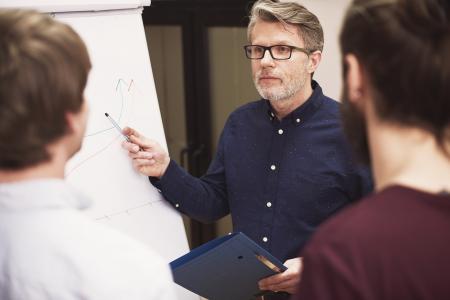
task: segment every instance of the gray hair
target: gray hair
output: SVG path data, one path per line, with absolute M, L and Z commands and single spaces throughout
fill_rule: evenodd
M 254 3 L 249 16 L 250 20 L 247 33 L 249 42 L 251 39 L 251 34 L 256 22 L 260 20 L 268 22 L 279 22 L 283 24 L 290 24 L 298 27 L 299 34 L 303 39 L 306 48 L 312 51 L 323 50 L 324 40 L 324 36 L 322 27 L 317 17 L 303 6 L 294 0 L 259 0 Z

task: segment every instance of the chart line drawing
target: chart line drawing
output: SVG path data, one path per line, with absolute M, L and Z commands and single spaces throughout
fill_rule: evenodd
M 105 146 L 96 152 L 92 154 L 86 158 L 82 160 L 69 170 L 66 174 L 66 178 L 80 167 L 85 164 L 85 163 L 101 153 L 108 149 L 120 136 L 116 136 L 114 139 Z
M 128 82 L 120 77 L 115 85 L 115 92 L 120 95 L 120 104 L 119 115 L 117 118 L 117 122 L 120 122 L 124 118 L 125 105 L 131 106 L 132 98 L 127 101 L 126 100 L 125 94 L 130 94 L 136 86 L 134 83 L 134 79 L 132 79 Z M 108 149 L 112 144 L 114 144 L 121 135 L 117 133 L 112 139 L 107 142 L 99 149 L 94 152 L 89 154 L 74 165 L 67 169 L 65 174 L 66 178 L 68 177 L 89 161 Z M 109 131 L 115 128 L 112 126 L 108 126 L 107 128 L 95 131 L 96 132 L 86 134 L 83 138 L 89 138 L 96 137 Z M 100 115 L 104 116 L 104 112 Z M 126 87 L 125 92 L 123 87 Z
M 131 214 L 129 213 L 134 210 L 138 210 L 143 208 L 147 206 L 152 206 L 157 203 L 161 203 L 164 201 L 160 200 L 155 200 L 157 201 L 153 201 L 147 202 L 143 204 L 115 212 L 106 215 L 100 216 L 102 217 L 95 218 L 96 221 L 109 220 L 119 215 L 127 214 Z
M 117 82 L 115 90 L 117 94 L 117 91 L 120 95 L 121 101 L 120 100 L 121 105 L 119 113 L 119 116 L 114 116 L 119 124 L 123 116 L 125 102 L 124 95 L 122 88 L 122 84 L 126 86 L 127 86 L 127 91 L 130 92 L 132 86 L 134 81 L 132 78 L 129 84 L 123 79 L 121 77 Z M 93 132 L 94 133 L 89 133 L 84 136 L 86 138 L 98 135 L 99 134 L 112 130 L 113 129 L 112 125 L 107 128 L 103 129 Z

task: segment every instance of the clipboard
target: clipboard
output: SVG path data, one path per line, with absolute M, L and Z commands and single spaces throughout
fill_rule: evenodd
M 258 287 L 257 282 L 261 279 L 284 271 L 287 269 L 280 261 L 240 231 L 213 240 L 198 247 L 170 263 L 174 279 L 176 283 L 193 292 L 203 297 L 213 300 L 249 300 L 263 295 L 273 293 L 270 291 L 261 291 Z

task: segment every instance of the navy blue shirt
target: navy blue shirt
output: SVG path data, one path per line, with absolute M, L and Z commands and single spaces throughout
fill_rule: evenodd
M 241 106 L 229 116 L 220 138 L 217 154 L 211 163 L 206 174 L 200 178 L 193 177 L 175 163 L 171 161 L 163 177 L 159 180 L 151 178 L 151 182 L 162 192 L 164 196 L 177 210 L 203 222 L 211 222 L 231 213 L 234 231 L 241 231 L 282 261 L 296 257 L 308 239 L 320 223 L 345 205 L 360 198 L 373 187 L 367 170 L 361 171 L 354 163 L 340 125 L 339 103 L 323 95 L 321 87 L 313 81 L 313 95 L 302 105 L 280 121 L 276 118 L 268 101 L 264 99 Z

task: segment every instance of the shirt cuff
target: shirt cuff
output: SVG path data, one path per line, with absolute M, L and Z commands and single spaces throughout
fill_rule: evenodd
M 153 177 L 149 177 L 149 180 L 154 187 L 158 189 L 158 191 L 164 193 L 162 194 L 170 193 L 177 190 L 176 187 L 180 185 L 188 173 L 182 168 L 174 161 L 170 160 L 169 164 L 164 174 L 161 178 Z M 173 191 L 172 188 L 176 188 Z

